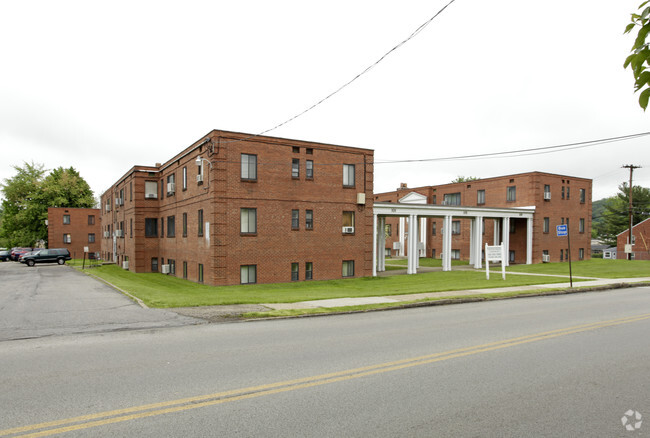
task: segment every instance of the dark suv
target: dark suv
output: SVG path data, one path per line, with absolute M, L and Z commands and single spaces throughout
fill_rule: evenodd
M 66 261 L 71 259 L 70 254 L 68 249 L 44 249 L 22 257 L 21 262 L 26 264 L 29 266 L 33 266 L 37 263 L 53 263 L 55 262 L 62 266 Z

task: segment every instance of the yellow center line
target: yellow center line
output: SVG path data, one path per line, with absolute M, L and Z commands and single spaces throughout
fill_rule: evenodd
M 41 429 L 48 429 L 19 436 L 26 437 L 40 437 L 132 420 L 183 411 L 235 401 L 253 398 L 344 381 L 403 369 L 515 346 L 577 333 L 650 319 L 650 313 L 645 314 L 574 326 L 478 345 L 437 353 L 319 375 L 233 390 L 116 410 L 102 412 L 65 419 L 13 428 L 0 431 L 0 436 L 14 435 Z

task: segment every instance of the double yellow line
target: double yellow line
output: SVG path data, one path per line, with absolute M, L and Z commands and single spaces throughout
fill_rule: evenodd
M 505 340 L 432 354 L 314 376 L 210 394 L 103 412 L 8 429 L 0 431 L 0 436 L 41 437 L 133 420 L 195 409 L 235 401 L 249 399 L 349 380 L 403 369 L 515 346 L 577 333 L 650 319 L 650 313 L 569 327 Z

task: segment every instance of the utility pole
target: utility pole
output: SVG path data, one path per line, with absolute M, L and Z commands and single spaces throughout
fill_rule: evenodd
M 633 198 L 632 189 L 633 185 L 632 184 L 633 170 L 642 167 L 640 166 L 636 166 L 631 164 L 629 165 L 623 165 L 622 168 L 627 168 L 630 170 L 629 191 L 629 234 L 628 241 L 631 250 L 633 236 L 632 232 L 633 226 Z M 630 251 L 627 256 L 628 260 L 632 260 L 632 251 Z

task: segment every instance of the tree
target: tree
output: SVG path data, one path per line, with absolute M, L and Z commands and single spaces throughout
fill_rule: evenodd
M 5 180 L 1 186 L 4 197 L 2 203 L 0 219 L 0 238 L 10 246 L 34 246 L 38 241 L 47 241 L 47 227 L 45 223 L 48 207 L 93 207 L 95 203 L 92 191 L 87 183 L 73 167 L 66 169 L 60 167 L 54 170 L 48 175 L 44 177 L 46 172 L 42 164 L 24 163 L 24 167 L 14 166 L 17 173 L 14 177 Z
M 635 92 L 641 91 L 639 98 L 639 104 L 645 112 L 650 98 L 650 72 L 647 67 L 650 67 L 650 43 L 646 41 L 647 37 L 650 32 L 650 6 L 647 6 L 650 0 L 646 0 L 639 7 L 640 14 L 635 13 L 631 14 L 631 23 L 627 25 L 624 33 L 629 33 L 633 30 L 638 27 L 637 36 L 631 50 L 631 54 L 625 59 L 624 68 L 631 68 L 635 81 Z
M 479 180 L 480 178 L 472 176 L 464 177 L 466 176 L 458 176 L 457 178 L 451 181 L 451 183 L 457 183 L 473 181 Z
M 619 185 L 619 193 L 615 196 L 602 200 L 604 208 L 598 221 L 592 222 L 592 226 L 596 233 L 597 238 L 611 246 L 616 246 L 616 236 L 629 228 L 629 190 L 627 182 Z M 633 223 L 634 225 L 648 218 L 650 213 L 650 189 L 638 186 L 633 186 L 632 192 L 633 196 Z

